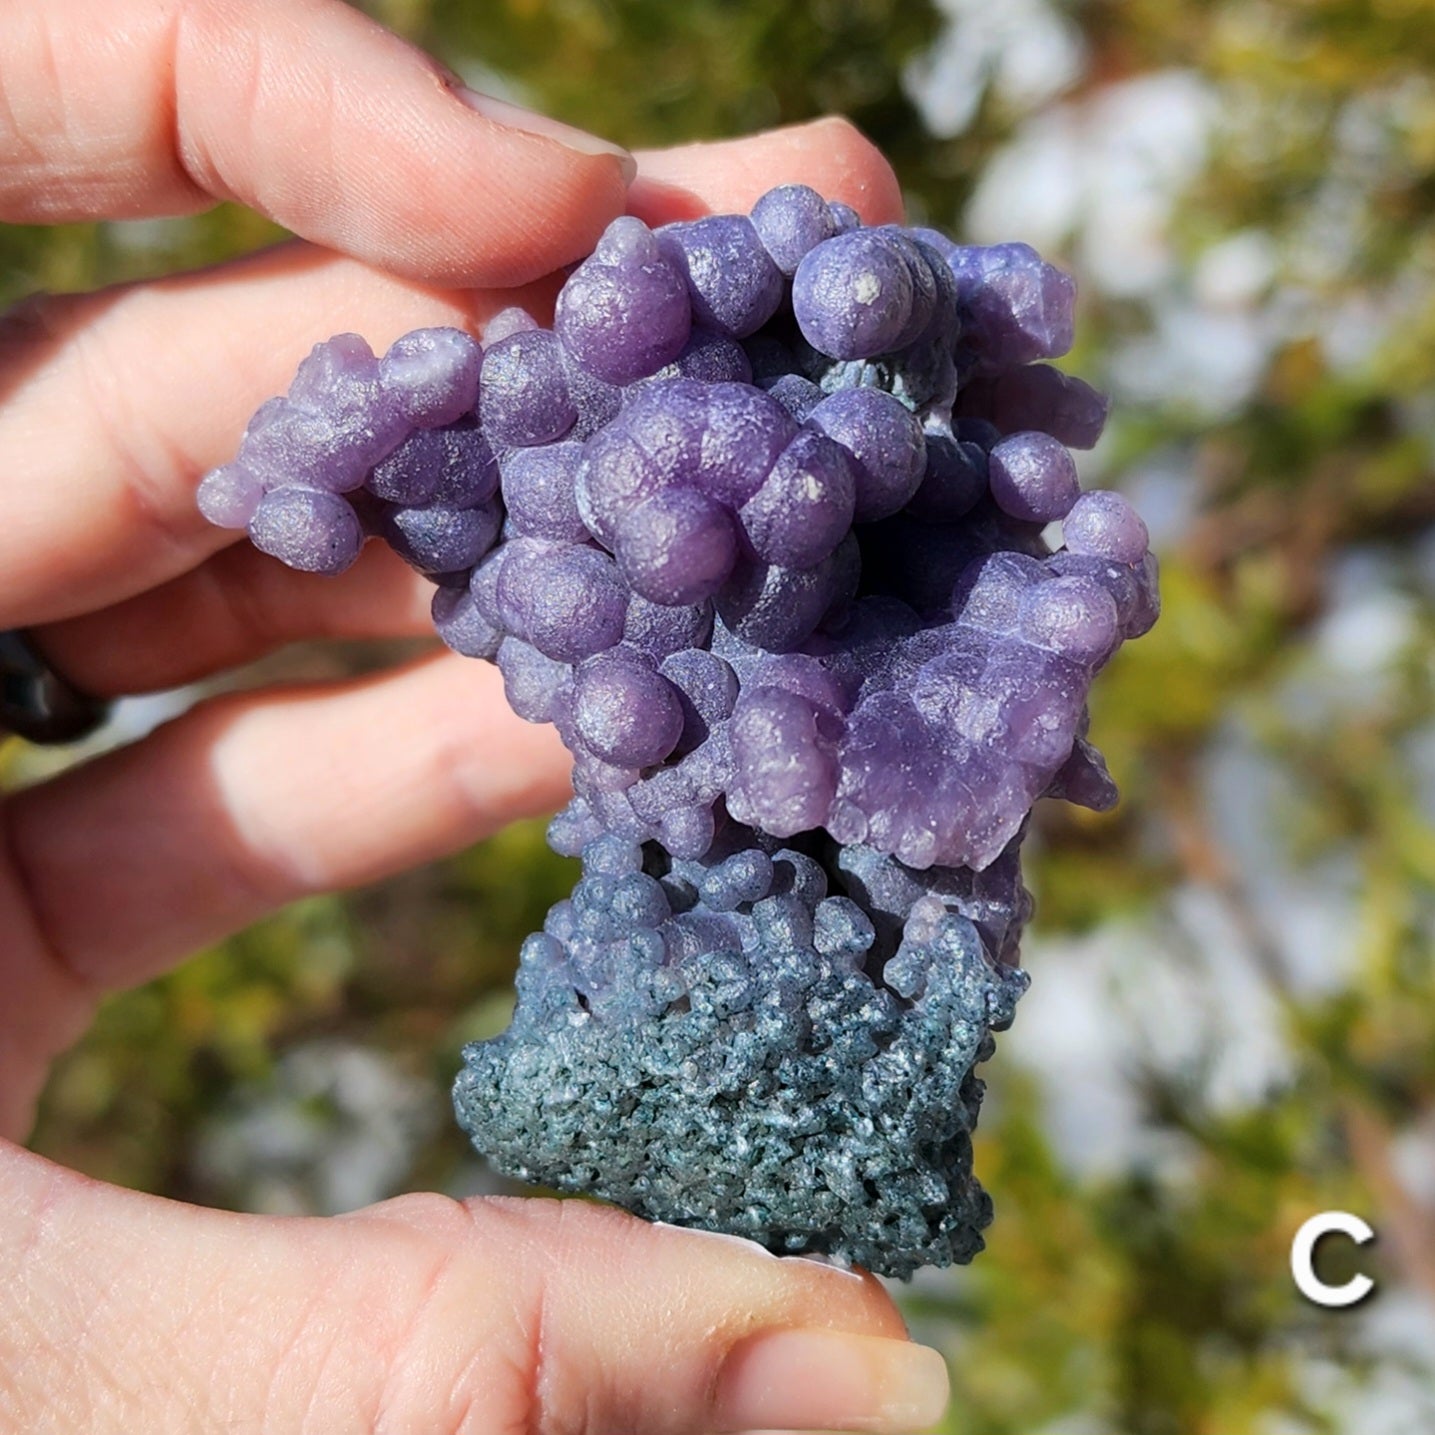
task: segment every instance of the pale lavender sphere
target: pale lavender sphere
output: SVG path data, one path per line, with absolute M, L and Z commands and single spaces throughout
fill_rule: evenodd
M 500 612 L 511 627 L 548 658 L 570 664 L 611 647 L 622 638 L 629 596 L 611 557 L 596 547 L 529 542 L 508 544 L 509 556 L 498 574 L 496 594 Z
M 438 483 L 430 502 L 460 509 L 485 505 L 498 495 L 500 476 L 499 465 L 475 415 L 469 414 L 450 424 L 427 431 L 437 437 L 443 457 L 439 467 Z
M 1047 561 L 1048 571 L 1056 576 L 1085 578 L 1097 583 L 1109 593 L 1116 605 L 1121 634 L 1124 640 L 1139 636 L 1151 626 L 1159 610 L 1159 599 L 1155 586 L 1155 556 L 1148 553 L 1137 567 L 1110 559 L 1075 553 L 1063 547 Z
M 614 543 L 617 523 L 631 507 L 696 473 L 702 462 L 702 441 L 707 409 L 707 386 L 688 380 L 662 380 L 635 386 L 634 395 L 612 422 L 585 444 L 583 459 L 574 481 L 578 508 L 591 534 L 611 548 Z
M 390 406 L 381 404 L 379 366 L 371 348 L 360 335 L 345 332 L 315 345 L 299 366 L 287 392 L 288 402 L 297 407 L 325 413 L 332 417 L 340 413 L 348 415 Z
M 385 392 L 391 395 L 405 420 L 417 427 L 434 427 L 452 423 L 475 407 L 483 354 L 478 342 L 462 331 L 451 327 L 435 327 L 412 331 L 397 339 L 379 362 L 379 380 Z
M 661 252 L 687 280 L 694 321 L 722 334 L 739 338 L 752 334 L 774 314 L 784 297 L 783 275 L 765 249 L 751 220 L 744 216 L 718 215 L 669 225 L 655 232 Z
M 749 821 L 780 838 L 825 825 L 835 795 L 840 772 L 834 743 L 821 734 L 819 707 L 801 695 L 773 686 L 742 693 L 732 719 L 732 740 L 737 771 L 737 788 L 728 801 Z
M 326 491 L 289 485 L 263 495 L 249 523 L 249 537 L 257 548 L 302 571 L 335 575 L 353 565 L 363 543 L 363 534 L 354 507 L 341 496 Z
M 523 547 L 532 545 L 532 541 L 519 538 L 506 541 L 495 546 L 474 569 L 469 579 L 469 590 L 479 610 L 497 628 L 505 632 L 517 631 L 523 621 L 504 604 L 499 589 L 499 579 L 510 558 Z
M 361 485 L 362 472 L 391 452 L 411 428 L 397 401 L 381 388 L 378 362 L 366 341 L 356 334 L 342 334 L 316 346 L 300 365 L 286 397 L 287 412 L 265 431 L 291 445 L 286 460 L 295 467 L 290 480 L 341 493 Z
M 921 424 L 915 415 L 890 394 L 876 388 L 857 388 L 839 391 L 819 403 L 808 415 L 805 422 L 843 446 L 854 458 L 857 484 L 854 513 L 855 522 L 870 522 L 897 512 L 909 502 L 922 482 L 926 464 L 926 446 Z
M 701 603 L 673 605 L 655 602 L 635 593 L 628 601 L 622 633 L 623 643 L 661 661 L 679 652 L 705 650 L 713 632 L 713 609 L 711 603 Z
M 499 446 L 531 446 L 562 438 L 573 426 L 578 413 L 568 389 L 557 339 L 547 330 L 517 331 L 486 349 L 479 384 L 479 412 L 488 441 Z
M 242 529 L 247 527 L 264 493 L 263 484 L 252 472 L 241 464 L 232 462 L 215 469 L 204 476 L 197 493 L 197 502 L 202 515 L 211 523 L 221 528 Z
M 1021 596 L 1019 631 L 1026 641 L 1088 666 L 1096 666 L 1106 661 L 1121 641 L 1116 604 L 1104 588 L 1089 579 L 1069 577 L 1047 579 L 1028 588 Z
M 736 340 L 708 329 L 695 327 L 682 351 L 675 360 L 658 371 L 654 379 L 685 378 L 712 384 L 721 383 L 749 384 L 752 377 L 751 364 L 743 348 Z
M 583 446 L 576 442 L 558 442 L 553 444 L 517 449 L 505 456 L 501 466 L 501 487 L 509 521 L 517 532 L 528 536 L 570 542 L 583 542 L 588 535 L 578 510 L 575 489 L 576 474 L 583 458 Z
M 661 761 L 675 748 L 683 729 L 683 710 L 675 689 L 646 658 L 620 649 L 603 653 L 582 664 L 575 672 L 572 711 L 575 728 L 586 747 L 601 760 L 619 767 L 643 768 Z
M 530 722 L 549 722 L 554 720 L 570 676 L 570 669 L 566 664 L 547 657 L 531 645 L 508 635 L 502 639 L 495 659 L 504 679 L 505 697 L 516 715 Z
M 680 354 L 690 334 L 692 314 L 685 278 L 662 253 L 655 235 L 638 219 L 625 215 L 611 222 L 592 254 L 569 276 L 557 300 L 553 329 L 567 351 L 578 363 L 608 383 L 625 384 L 653 373 Z
M 437 587 L 431 605 L 432 620 L 440 637 L 449 648 L 465 656 L 491 660 L 495 658 L 504 634 L 481 611 L 469 590 L 465 588 Z
M 617 526 L 626 511 L 663 490 L 672 482 L 666 465 L 652 455 L 620 421 L 614 421 L 586 443 L 575 477 L 575 502 L 587 531 L 611 550 L 616 543 Z
M 439 481 L 446 455 L 439 437 L 425 429 L 416 429 L 381 464 L 377 464 L 364 483 L 370 493 L 390 504 L 427 504 L 439 490 Z
M 256 410 L 247 423 L 241 439 L 241 443 L 262 431 L 288 410 L 289 404 L 286 396 L 274 396 L 264 401 Z
M 805 185 L 791 184 L 768 191 L 755 204 L 751 214 L 751 222 L 759 238 L 778 269 L 785 275 L 792 275 L 808 252 L 823 241 L 832 237 L 841 230 L 833 210 L 817 192 Z
M 777 401 L 745 385 L 727 383 L 703 390 L 698 420 L 698 461 L 693 480 L 711 495 L 736 508 L 748 500 L 766 480 L 783 450 L 799 432 L 798 426 Z
M 893 350 L 913 324 L 915 297 L 912 275 L 903 253 L 882 230 L 862 229 L 835 236 L 806 254 L 794 275 L 792 297 L 794 314 L 804 338 L 821 353 L 839 359 L 867 359 Z
M 337 420 L 281 399 L 269 401 L 251 424 L 240 445 L 238 462 L 261 480 L 266 492 L 294 484 L 342 494 L 363 486 L 372 465 L 380 457 L 368 429 L 354 430 L 342 414 Z M 391 449 L 404 435 L 399 432 Z
M 833 551 L 852 525 L 857 485 L 854 461 L 840 446 L 815 430 L 803 429 L 781 454 L 761 487 L 739 511 L 739 519 L 754 553 L 766 562 L 799 569 L 813 567 Z
M 1044 432 L 1017 433 L 999 442 L 990 452 L 988 480 L 992 496 L 1001 509 L 1014 518 L 1026 522 L 1044 523 L 1063 518 L 1070 510 L 1081 492 L 1074 462 L 1064 445 Z
M 710 848 L 715 832 L 715 820 L 711 809 L 700 805 L 696 805 L 666 814 L 659 825 L 658 840 L 662 847 L 676 858 L 690 860 L 702 857 Z
M 1098 490 L 1080 495 L 1063 521 L 1063 539 L 1069 551 L 1134 565 L 1142 562 L 1148 551 L 1149 535 L 1145 524 L 1127 500 L 1115 492 Z
M 509 306 L 499 311 L 488 320 L 484 327 L 484 344 L 490 347 L 517 333 L 536 331 L 542 327 L 531 314 L 520 306 Z
M 722 503 L 697 489 L 674 488 L 659 493 L 628 510 L 618 522 L 614 548 L 620 570 L 634 592 L 654 602 L 672 605 L 690 605 L 714 594 L 731 572 L 737 556 L 737 535 L 731 511 Z
M 238 459 L 261 483 L 265 490 L 291 480 L 289 457 L 282 447 L 282 434 L 266 436 L 271 428 L 282 429 L 290 409 L 287 399 L 276 395 L 259 406 L 248 422 L 239 444 Z

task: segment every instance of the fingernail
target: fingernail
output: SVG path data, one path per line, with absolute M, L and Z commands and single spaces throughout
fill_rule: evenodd
M 804 1253 L 783 1258 L 792 1261 L 800 1261 L 819 1266 L 826 1270 L 859 1283 L 864 1283 L 865 1278 L 862 1272 L 854 1268 L 847 1262 L 823 1253 Z
M 619 158 L 626 183 L 631 183 L 637 172 L 637 162 L 627 150 L 600 137 L 509 102 L 458 85 L 453 87 L 453 93 L 465 105 L 494 122 L 554 140 L 568 148 L 584 154 L 610 154 Z
M 877 1435 L 902 1435 L 929 1427 L 942 1417 L 950 1389 L 945 1362 L 935 1350 L 906 1341 L 808 1329 L 765 1331 L 739 1342 L 725 1359 L 716 1383 L 714 1417 L 720 1430 L 861 1431 Z
M 649 1223 L 652 1227 L 679 1232 L 684 1240 L 696 1239 L 721 1242 L 765 1261 L 775 1261 L 782 1258 L 770 1250 L 747 1238 L 724 1232 L 707 1230 L 695 1227 L 685 1227 L 655 1219 Z

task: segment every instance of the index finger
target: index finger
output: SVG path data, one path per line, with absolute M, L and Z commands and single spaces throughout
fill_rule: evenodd
M 95 294 L 47 299 L 0 323 L 0 454 L 17 479 L 6 487 L 5 523 L 0 526 L 0 626 L 36 626 L 118 601 L 186 572 L 236 536 L 206 524 L 194 504 L 198 474 L 231 458 L 245 419 L 270 395 L 283 390 L 316 337 L 351 329 L 379 347 L 420 325 L 474 325 L 504 305 L 541 303 L 542 290 L 445 295 L 301 245 L 288 245 L 204 272 Z M 768 187 L 800 180 L 858 208 L 869 223 L 899 219 L 900 195 L 891 169 L 868 141 L 842 120 L 827 120 L 743 139 L 644 155 L 644 178 L 634 185 L 634 207 L 653 225 L 717 207 L 748 208 Z
M 39 223 L 193 213 L 224 199 L 238 200 L 310 240 L 398 273 L 452 285 L 508 286 L 525 282 L 585 255 L 606 224 L 622 211 L 633 160 L 615 145 L 463 91 L 435 61 L 339 0 L 13 0 L 0 8 L 0 55 L 4 56 L 3 102 L 0 106 L 0 221 Z

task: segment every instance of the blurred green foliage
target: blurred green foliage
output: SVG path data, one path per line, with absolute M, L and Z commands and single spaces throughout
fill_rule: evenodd
M 1177 897 L 1195 894 L 1215 908 L 1276 1017 L 1284 1074 L 1238 1100 L 1213 1098 L 1215 1051 L 1182 1066 L 1116 1055 L 1151 1141 L 1122 1163 L 1072 1165 L 1050 1114 L 1051 1088 L 1013 1057 L 1021 1022 L 988 1068 L 993 1094 L 977 1161 L 999 1209 L 988 1250 L 969 1271 L 923 1274 L 903 1297 L 916 1330 L 952 1355 L 954 1429 L 979 1434 L 1267 1435 L 1345 1430 L 1363 1380 L 1391 1382 L 1408 1357 L 1370 1344 L 1359 1320 L 1304 1305 L 1285 1271 L 1291 1234 L 1308 1214 L 1333 1207 L 1362 1211 L 1383 1234 L 1376 1272 L 1388 1290 L 1435 1300 L 1435 1217 L 1406 1168 L 1435 1169 L 1435 481 L 1435 17 L 1424 0 L 1077 0 L 1035 7 L 1074 44 L 1081 63 L 1048 94 L 1012 93 L 994 51 L 971 120 L 952 138 L 933 135 L 904 76 L 955 25 L 958 43 L 986 44 L 977 4 L 844 0 L 787 8 L 748 0 L 374 0 L 366 7 L 475 81 L 636 147 L 735 134 L 837 110 L 854 118 L 895 162 L 914 214 L 959 230 L 984 174 L 1040 120 L 1089 118 L 1104 96 L 1151 74 L 1195 77 L 1213 115 L 1198 164 L 1164 221 L 1172 269 L 1142 294 L 1085 284 L 1076 367 L 1122 394 L 1121 354 L 1136 352 L 1183 303 L 1239 309 L 1265 336 L 1251 381 L 1225 404 L 1204 407 L 1179 391 L 1127 397 L 1102 448 L 1102 480 L 1141 488 L 1154 464 L 1178 469 L 1180 519 L 1161 532 L 1166 612 L 1155 632 L 1120 655 L 1097 689 L 1092 724 L 1125 796 L 1115 813 L 1043 812 L 1031 867 L 1040 936 L 1138 931 L 1153 966 L 1190 967 Z M 492 1028 L 520 941 L 572 879 L 531 824 L 423 873 L 347 898 L 310 901 L 207 953 L 170 977 L 107 1003 L 92 1034 L 56 1069 L 35 1139 L 40 1149 L 116 1181 L 216 1201 L 243 1199 L 196 1172 L 194 1145 L 241 1089 L 264 1090 L 279 1053 L 316 1036 L 342 1033 L 442 1089 L 465 1039 Z M 271 226 L 227 205 L 199 218 L 159 224 L 0 230 L 0 303 L 36 287 L 80 288 L 222 259 L 271 240 Z M 1346 901 L 1351 951 L 1318 982 L 1295 973 L 1282 934 L 1297 914 L 1258 882 L 1210 783 L 1212 761 L 1236 742 L 1272 790 L 1266 855 L 1299 890 Z M 1266 268 L 1237 300 L 1202 298 L 1200 276 L 1225 245 L 1254 238 Z M 412 1157 L 412 1183 L 452 1181 L 463 1145 L 447 1127 Z M 1080 222 L 1051 256 L 1081 269 Z M 1357 578 L 1379 571 L 1376 609 Z M 1186 1013 L 1146 1011 L 1163 1031 Z

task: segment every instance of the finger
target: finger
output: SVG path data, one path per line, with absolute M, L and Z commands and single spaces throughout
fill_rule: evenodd
M 75 1428 L 178 1430 L 212 1425 L 298 1433 L 322 1409 L 324 1429 L 438 1430 L 470 1435 L 510 1430 L 672 1435 L 761 1427 L 893 1432 L 930 1425 L 945 1404 L 945 1368 L 935 1352 L 907 1343 L 899 1315 L 877 1281 L 799 1259 L 776 1259 L 749 1243 L 656 1226 L 587 1203 L 406 1197 L 335 1220 L 274 1219 L 204 1211 L 82 1180 L 12 1148 L 0 1152 L 0 1188 L 14 1235 L 0 1252 L 8 1299 L 0 1309 L 0 1350 L 26 1351 L 7 1381 L 19 1428 L 63 1427 L 77 1413 Z
M 586 254 L 606 223 L 622 211 L 630 160 L 614 146 L 531 117 L 546 133 L 516 128 L 472 109 L 435 62 L 339 0 L 32 0 L 0 9 L 0 53 L 5 54 L 5 106 L 0 108 L 0 220 L 35 223 L 195 212 L 220 199 L 238 199 L 306 238 L 401 273 L 450 284 L 505 286 L 524 282 Z
M 246 421 L 265 398 L 284 391 L 315 341 L 343 329 L 361 333 L 380 351 L 405 331 L 431 324 L 476 328 L 513 296 L 444 294 L 295 243 L 197 274 L 89 295 L 39 299 L 0 325 L 0 477 L 8 519 L 0 532 L 0 627 L 33 626 L 109 605 L 181 574 L 237 537 L 205 523 L 194 502 L 199 474 L 233 457 Z
M 185 574 L 107 609 L 30 631 L 29 637 L 51 666 L 84 692 L 100 697 L 153 692 L 193 682 L 247 664 L 293 641 L 432 637 L 431 603 L 435 588 L 381 543 L 368 543 L 357 563 L 339 576 L 323 576 L 290 569 L 246 543 L 232 545 Z
M 841 201 L 853 207 L 869 225 L 901 222 L 904 208 L 896 175 L 880 151 L 843 117 L 828 117 L 810 123 L 778 129 L 740 139 L 692 144 L 665 150 L 640 152 L 638 178 L 629 189 L 629 211 L 653 225 L 710 213 L 747 213 L 764 193 L 780 184 L 799 183 L 812 187 L 830 201 Z
M 230 695 L 204 703 L 137 743 L 11 796 L 7 803 L 9 852 L 36 936 L 27 961 L 58 965 L 93 992 L 137 983 L 196 950 L 303 895 L 361 884 L 461 848 L 519 817 L 552 811 L 568 797 L 569 758 L 550 727 L 528 724 L 510 712 L 495 668 L 447 653 L 363 681 Z M 0 969 L 26 964 L 14 950 L 0 951 Z M 18 917 L 0 912 L 0 931 L 10 932 Z
M 543 308 L 552 286 L 504 294 L 446 295 L 301 246 L 288 246 L 195 275 L 85 296 L 39 300 L 0 326 L 0 475 L 6 491 L 6 523 L 0 527 L 0 627 L 38 625 L 107 606 L 179 575 L 234 539 L 204 523 L 193 503 L 198 474 L 232 458 L 246 420 L 266 397 L 283 391 L 315 340 L 346 329 L 362 334 L 378 349 L 408 329 L 428 324 L 476 327 L 508 303 Z M 894 178 L 875 150 L 845 121 L 824 123 L 715 145 L 644 156 L 658 180 L 642 201 L 655 224 L 691 212 L 692 205 L 746 209 L 757 195 L 810 164 L 835 196 L 868 205 L 868 218 L 893 217 L 900 209 Z

